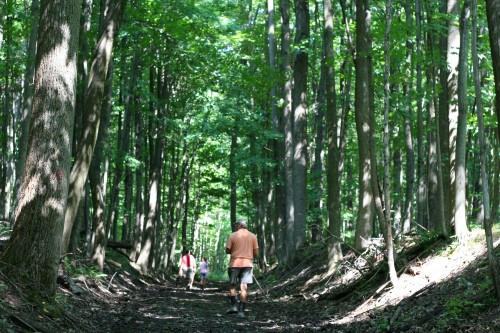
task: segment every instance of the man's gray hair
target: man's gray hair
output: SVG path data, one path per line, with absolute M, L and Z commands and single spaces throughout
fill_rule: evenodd
M 238 220 L 236 223 L 236 225 L 242 226 L 241 227 L 246 229 L 247 227 L 247 221 L 245 220 Z

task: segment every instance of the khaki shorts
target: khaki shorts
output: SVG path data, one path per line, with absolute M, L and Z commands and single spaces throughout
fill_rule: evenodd
M 251 267 L 235 267 L 231 268 L 232 267 L 228 268 L 228 274 L 230 282 L 230 284 L 235 285 L 239 283 L 240 284 L 252 284 L 253 282 L 253 268 Z
M 182 277 L 187 278 L 193 278 L 195 274 L 194 269 L 190 267 L 188 268 L 183 269 L 182 273 Z

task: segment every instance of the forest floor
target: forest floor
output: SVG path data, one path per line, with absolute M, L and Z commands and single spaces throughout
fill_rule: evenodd
M 112 333 L 199 332 L 333 332 L 371 333 L 382 332 L 500 332 L 500 303 L 494 301 L 494 292 L 485 253 L 484 240 L 477 232 L 466 249 L 459 249 L 454 244 L 433 240 L 417 243 L 408 243 L 399 256 L 399 285 L 395 287 L 389 282 L 386 266 L 376 253 L 359 255 L 346 248 L 344 262 L 334 272 L 328 272 L 322 246 L 311 247 L 301 253 L 301 262 L 286 272 L 275 269 L 265 274 L 257 274 L 257 281 L 251 287 L 245 319 L 225 312 L 229 309 L 228 281 L 209 281 L 204 291 L 197 283 L 188 291 L 183 283 L 177 284 L 174 277 L 156 278 L 140 275 L 118 260 L 108 259 L 107 276 L 95 280 L 73 275 L 74 285 L 60 284 L 57 299 L 58 312 L 48 306 L 30 304 L 4 277 L 0 275 L 0 332 L 108 332 Z M 499 235 L 496 235 L 496 259 L 500 258 Z

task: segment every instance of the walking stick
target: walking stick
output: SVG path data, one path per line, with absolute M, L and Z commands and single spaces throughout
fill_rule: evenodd
M 253 273 L 252 274 L 253 278 L 256 282 L 258 286 L 263 293 L 266 300 L 268 300 L 268 297 L 267 292 L 264 291 L 259 282 Z

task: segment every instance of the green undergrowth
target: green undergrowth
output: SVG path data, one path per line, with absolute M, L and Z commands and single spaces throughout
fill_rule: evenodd
M 71 276 L 82 276 L 88 279 L 98 280 L 108 275 L 99 271 L 98 267 L 92 264 L 87 261 L 76 260 L 68 257 L 65 257 L 63 261 L 64 270 Z

